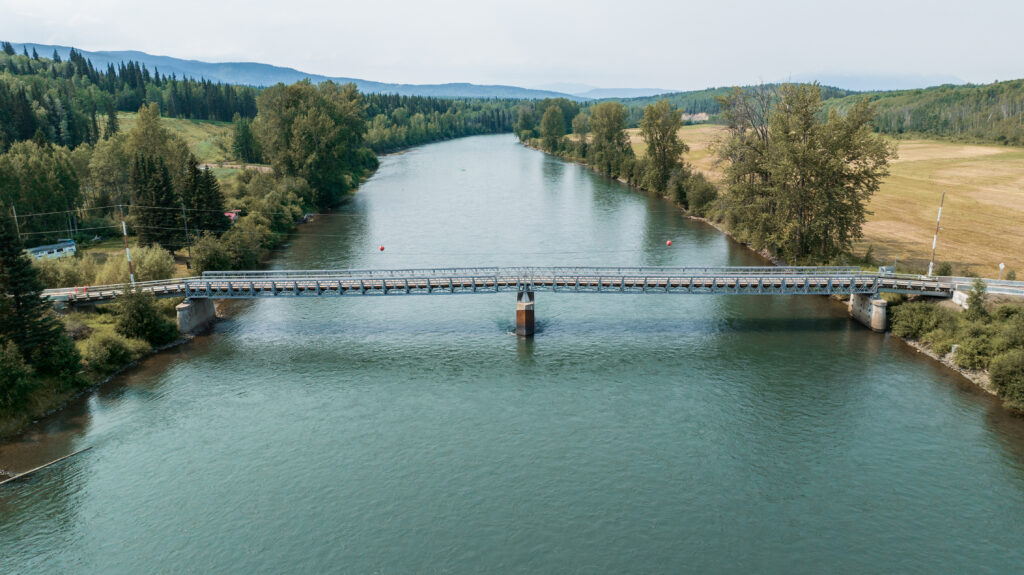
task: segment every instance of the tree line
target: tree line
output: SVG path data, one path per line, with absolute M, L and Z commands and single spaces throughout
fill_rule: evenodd
M 895 148 L 872 131 L 875 106 L 865 97 L 843 113 L 826 108 L 819 85 L 789 84 L 734 89 L 717 100 L 728 134 L 715 150 L 726 175 L 720 185 L 727 193 L 719 194 L 717 187 L 682 158 L 688 148 L 679 136 L 683 113 L 666 98 L 645 105 L 638 132 L 647 147 L 644 155 L 637 157 L 627 131 L 629 113 L 627 107 L 618 101 L 606 101 L 581 108 L 568 100 L 548 100 L 522 105 L 516 129 L 519 138 L 546 151 L 586 164 L 600 173 L 671 198 L 697 216 L 708 216 L 722 223 L 741 240 L 798 263 L 828 263 L 849 253 L 868 215 L 867 202 L 888 173 L 889 162 L 895 155 Z
M 893 135 L 914 134 L 991 142 L 1013 145 L 1024 145 L 1024 79 L 982 85 L 942 86 L 924 89 L 883 92 L 867 95 L 877 111 L 873 126 L 880 132 Z M 856 104 L 856 98 L 847 97 L 828 102 L 827 108 L 845 112 Z
M 9 43 L 4 42 L 0 57 L 0 152 L 6 151 L 14 142 L 35 138 L 72 148 L 82 143 L 94 144 L 103 138 L 105 127 L 118 111 L 134 111 L 144 104 L 156 103 L 167 117 L 230 121 L 235 114 L 249 118 L 256 116 L 257 88 L 163 75 L 157 70 L 150 72 L 145 66 L 132 61 L 98 70 L 74 48 L 65 62 L 56 52 L 49 58 L 33 53 L 16 54 Z

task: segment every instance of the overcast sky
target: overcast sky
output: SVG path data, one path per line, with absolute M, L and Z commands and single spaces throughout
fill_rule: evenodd
M 614 87 L 686 89 L 823 76 L 914 76 L 953 77 L 977 83 L 1024 77 L 1024 1 L 814 0 L 702 0 L 621 0 L 492 2 L 484 0 L 311 1 L 307 2 L 223 1 L 124 2 L 113 0 L 0 0 L 0 40 L 68 45 L 87 50 L 133 50 L 205 61 L 255 61 L 296 68 L 306 72 L 390 82 L 417 83 L 465 82 L 533 86 L 561 83 Z

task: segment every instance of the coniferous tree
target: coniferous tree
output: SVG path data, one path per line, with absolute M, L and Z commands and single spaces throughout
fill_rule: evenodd
M 181 206 L 176 196 L 169 172 L 163 158 L 137 154 L 133 161 L 130 178 L 132 190 L 133 222 L 140 245 L 148 246 L 156 244 L 172 252 L 184 246 L 184 234 L 180 210 Z
M 224 197 L 217 179 L 209 168 L 205 168 L 199 176 L 197 197 L 201 218 L 198 220 L 203 231 L 220 235 L 230 227 L 230 221 L 225 215 Z
M 16 54 L 12 44 L 9 42 L 4 41 L 6 42 L 3 42 L 3 51 L 8 55 L 12 56 Z
M 252 131 L 249 119 L 241 117 L 237 112 L 233 119 L 234 126 L 233 145 L 233 150 L 238 159 L 247 163 L 257 163 L 261 160 L 258 143 Z
M 42 373 L 60 375 L 72 380 L 77 378 L 79 357 L 58 323 L 49 312 L 49 304 L 41 297 L 43 286 L 16 233 L 14 223 L 9 217 L 0 217 L 0 317 L 0 337 L 15 342 L 28 362 Z

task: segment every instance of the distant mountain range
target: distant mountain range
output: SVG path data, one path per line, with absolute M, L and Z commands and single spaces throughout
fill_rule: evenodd
M 130 60 L 143 64 L 151 71 L 157 69 L 163 75 L 175 75 L 179 77 L 203 78 L 217 82 L 256 86 L 269 86 L 279 83 L 290 84 L 307 78 L 313 82 L 332 81 L 342 83 L 354 83 L 362 93 L 388 93 L 446 98 L 494 98 L 537 99 L 562 97 L 577 100 L 588 98 L 555 91 L 532 89 L 502 85 L 480 85 L 468 83 L 426 84 L 392 84 L 354 78 L 327 76 L 307 73 L 291 68 L 248 62 L 213 63 L 154 55 L 137 51 L 94 51 L 78 50 L 97 67 L 105 67 L 109 64 L 117 65 Z M 25 46 L 30 54 L 34 48 L 40 56 L 51 57 L 55 50 L 64 59 L 68 58 L 72 47 L 29 43 L 11 43 L 19 54 Z
M 535 99 L 563 97 L 579 101 L 606 99 L 645 99 L 661 95 L 688 96 L 702 94 L 708 90 L 700 90 L 683 92 L 654 88 L 599 88 L 585 84 L 555 83 L 532 88 L 503 85 L 481 85 L 469 83 L 425 84 L 399 84 L 344 77 L 332 77 L 304 72 L 291 68 L 251 62 L 214 63 L 154 55 L 138 51 L 94 51 L 78 50 L 97 67 L 105 67 L 109 64 L 117 64 L 131 60 L 143 64 L 151 70 L 159 70 L 161 74 L 260 87 L 283 83 L 287 84 L 306 79 L 317 82 L 330 80 L 341 83 L 354 83 L 360 91 L 367 93 L 388 93 L 446 98 L 490 98 Z M 865 76 L 817 74 L 790 77 L 784 81 L 803 82 L 817 81 L 825 86 L 835 86 L 850 91 L 879 91 L 922 88 L 945 84 L 962 84 L 961 80 L 952 76 L 931 75 Z M 41 56 L 50 57 L 55 51 L 66 60 L 72 47 L 67 46 L 27 43 L 12 43 L 17 53 L 26 48 L 30 54 L 34 48 Z

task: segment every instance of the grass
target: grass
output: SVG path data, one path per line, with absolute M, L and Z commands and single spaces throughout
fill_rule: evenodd
M 891 173 L 869 204 L 870 215 L 864 229 L 864 238 L 854 246 L 856 252 L 863 253 L 871 246 L 876 259 L 888 264 L 896 260 L 901 269 L 927 270 L 939 202 L 943 191 L 947 191 L 943 212 L 942 226 L 936 251 L 936 262 L 950 261 L 955 273 L 972 272 L 985 277 L 997 277 L 1000 261 L 1020 275 L 1024 272 L 1024 185 L 1024 148 L 990 145 L 977 145 L 925 139 L 897 140 L 899 156 L 892 164 Z M 682 127 L 680 134 L 691 150 L 684 158 L 715 181 L 720 181 L 721 171 L 715 166 L 711 145 L 722 132 L 723 126 L 702 124 Z M 647 149 L 638 130 L 629 130 L 631 144 L 638 157 Z
M 231 150 L 232 124 L 228 122 L 171 118 L 163 117 L 161 121 L 161 125 L 188 143 L 190 149 L 196 156 L 200 163 L 220 163 L 231 159 Z M 131 129 L 137 118 L 137 113 L 118 112 L 118 120 L 121 131 L 127 131 Z

